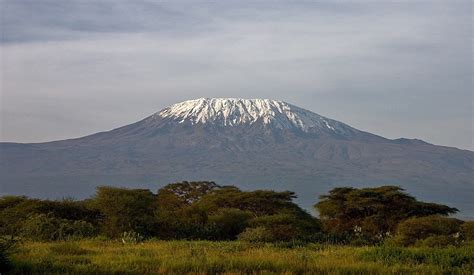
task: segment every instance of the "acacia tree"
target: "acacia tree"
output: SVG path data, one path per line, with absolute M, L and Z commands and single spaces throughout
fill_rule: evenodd
M 320 232 L 320 225 L 318 220 L 302 209 L 292 201 L 296 197 L 295 193 L 288 191 L 279 192 L 267 190 L 246 191 L 242 191 L 233 186 L 227 186 L 209 193 L 202 197 L 198 205 L 208 213 L 213 213 L 227 209 L 237 209 L 251 215 L 247 217 L 248 226 L 240 237 L 245 240 L 253 239 L 261 241 L 282 241 L 312 239 L 314 235 Z M 263 236 L 255 236 L 256 232 L 260 232 L 256 235 L 263 233 Z M 245 227 L 240 227 L 241 231 Z
M 157 209 L 155 213 L 155 219 L 157 223 L 157 233 L 159 237 L 167 239 L 186 238 L 205 238 L 207 233 L 205 232 L 205 224 L 208 219 L 208 213 L 196 206 L 202 197 L 214 190 L 222 188 L 214 182 L 205 181 L 197 182 L 189 182 L 185 181 L 183 182 L 169 184 L 158 190 L 156 203 Z
M 335 188 L 328 192 L 330 194 L 320 196 L 320 201 L 314 205 L 319 212 L 321 221 L 325 230 L 330 233 L 337 234 L 351 234 L 355 228 L 360 228 L 366 235 L 373 236 L 387 232 L 394 232 L 398 224 L 402 221 L 412 217 L 419 217 L 433 215 L 448 215 L 458 212 L 458 209 L 439 204 L 422 202 L 417 200 L 405 192 L 401 187 L 393 186 L 383 186 L 374 188 L 365 188 L 359 189 L 348 187 Z
M 145 235 L 151 235 L 154 229 L 155 196 L 149 189 L 128 189 L 102 186 L 97 188 L 96 196 L 94 201 L 97 207 L 103 215 L 103 229 L 106 234 L 112 237 L 116 237 L 125 232 L 132 231 Z
M 236 187 L 232 186 L 227 186 L 215 190 L 204 196 L 199 203 L 199 206 L 206 209 L 206 211 L 212 212 L 222 208 L 233 208 L 251 212 L 256 217 L 264 215 L 269 215 L 278 214 L 284 211 L 288 212 L 289 211 L 297 212 L 302 211 L 292 200 L 297 197 L 294 192 L 287 191 L 279 192 L 267 190 L 260 190 L 244 192 L 240 190 Z
M 201 197 L 214 190 L 221 187 L 214 182 L 205 181 L 195 182 L 182 181 L 182 182 L 169 184 L 158 190 L 157 196 L 159 201 L 165 201 L 167 203 L 160 205 L 167 208 L 180 207 L 184 205 L 192 205 L 193 203 L 198 201 Z

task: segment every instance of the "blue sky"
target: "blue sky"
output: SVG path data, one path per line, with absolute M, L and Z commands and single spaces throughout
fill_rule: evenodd
M 358 128 L 390 138 L 406 137 L 423 139 L 429 142 L 473 150 L 472 6 L 470 1 L 273 1 L 222 1 L 218 3 L 191 1 L 89 1 L 1 0 L 1 128 L 0 137 L 2 141 L 37 142 L 76 137 L 111 129 L 139 120 L 173 103 L 192 98 L 214 97 L 268 98 L 286 101 Z

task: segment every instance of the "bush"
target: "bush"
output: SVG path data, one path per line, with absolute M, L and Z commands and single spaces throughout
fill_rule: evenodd
M 63 240 L 78 239 L 95 236 L 98 230 L 90 223 L 85 221 L 73 221 L 57 218 L 50 214 L 35 214 L 28 217 L 21 225 L 21 235 L 28 239 L 39 241 L 48 241 Z
M 413 245 L 430 237 L 444 236 L 447 237 L 457 235 L 460 231 L 460 227 L 463 222 L 457 219 L 438 216 L 426 216 L 428 217 L 411 218 L 399 224 L 395 239 L 395 243 L 405 246 Z M 437 238 L 432 238 L 425 243 L 434 245 L 437 241 L 438 245 L 444 242 L 447 242 L 447 239 Z
M 465 241 L 474 241 L 474 221 L 468 221 L 461 225 L 461 233 Z
M 260 216 L 249 221 L 249 227 L 239 235 L 239 239 L 242 240 L 254 242 L 279 242 L 302 241 L 314 241 L 319 231 L 319 225 L 316 219 L 313 219 L 306 216 L 300 217 L 294 214 L 289 213 L 287 214 L 283 214 Z
M 214 239 L 227 240 L 231 239 L 236 239 L 237 235 L 241 233 L 247 226 L 249 220 L 252 216 L 251 212 L 232 208 L 224 208 L 218 210 L 215 214 L 208 216 L 208 228 L 214 229 Z
M 75 221 L 83 220 L 91 224 L 98 223 L 100 213 L 96 210 L 91 209 L 85 201 L 80 201 L 66 200 L 56 201 L 32 199 L 25 197 L 6 196 L 4 197 L 0 197 L 0 235 L 17 236 L 20 232 L 19 228 L 21 228 L 25 221 L 25 217 L 40 214 L 46 215 L 60 219 Z
M 275 241 L 273 234 L 267 228 L 263 227 L 259 226 L 261 227 L 251 228 L 246 228 L 242 233 L 238 235 L 238 239 L 242 241 L 253 242 L 270 242 Z

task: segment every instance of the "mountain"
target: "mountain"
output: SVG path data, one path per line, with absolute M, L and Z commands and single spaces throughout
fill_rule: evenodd
M 389 184 L 402 186 L 421 199 L 449 204 L 462 210 L 461 215 L 474 217 L 474 174 L 473 170 L 474 152 L 429 144 L 420 140 L 406 139 L 389 139 L 353 128 L 345 124 L 284 102 L 264 99 L 225 99 L 204 98 L 182 102 L 170 106 L 138 122 L 116 129 L 80 138 L 52 142 L 24 144 L 14 143 L 0 143 L 0 194 L 24 194 L 36 197 L 84 197 L 90 195 L 97 185 L 109 185 L 150 188 L 154 190 L 167 183 L 185 180 L 213 180 L 221 184 L 233 184 L 245 189 L 267 188 L 296 191 L 301 205 L 309 209 L 319 195 L 336 186 L 372 186 Z

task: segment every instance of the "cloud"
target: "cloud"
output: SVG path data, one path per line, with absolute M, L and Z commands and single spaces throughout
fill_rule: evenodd
M 459 1 L 449 5 L 442 2 L 368 3 L 364 1 L 303 3 L 274 2 L 209 4 L 182 2 L 161 4 L 145 1 L 40 1 L 5 1 L 2 17 L 2 140 L 30 142 L 75 137 L 124 125 L 142 118 L 174 102 L 197 97 L 237 97 L 282 99 L 365 130 L 393 138 L 402 136 L 422 138 L 435 143 L 473 149 L 472 140 L 472 100 L 471 17 L 469 1 Z

